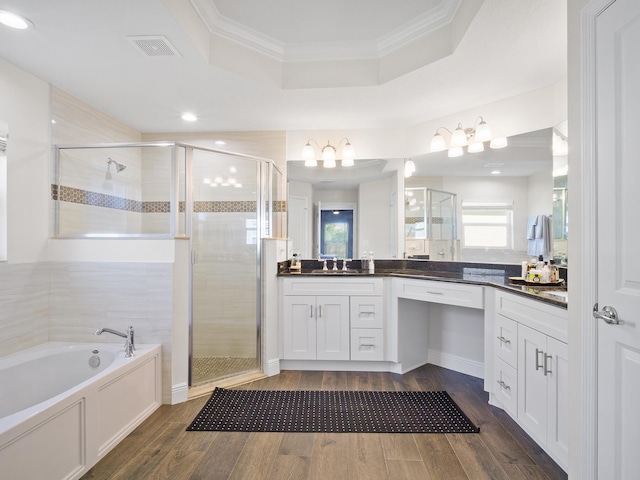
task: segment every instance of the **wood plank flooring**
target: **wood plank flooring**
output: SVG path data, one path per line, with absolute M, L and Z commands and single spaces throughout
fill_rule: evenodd
M 174 406 L 164 405 L 159 409 L 86 474 L 82 479 L 132 479 L 210 480 L 241 479 L 340 480 L 344 479 L 383 480 L 407 479 L 452 480 L 510 479 L 515 480 L 545 480 L 567 479 L 566 475 L 508 415 L 487 403 L 488 396 L 483 390 L 482 380 L 431 365 L 427 365 L 404 375 L 386 373 L 289 371 L 243 385 L 242 389 L 303 390 L 446 390 L 475 424 L 480 427 L 480 434 L 384 434 L 189 432 L 185 430 L 207 400 L 208 395 Z

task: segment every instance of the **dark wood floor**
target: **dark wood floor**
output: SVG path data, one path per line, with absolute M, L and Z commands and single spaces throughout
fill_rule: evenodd
M 482 387 L 482 380 L 431 365 L 427 365 L 404 375 L 385 373 L 286 371 L 278 375 L 243 385 L 243 389 L 350 390 L 446 390 L 482 432 L 478 434 L 379 434 L 200 432 L 184 431 L 206 401 L 205 397 L 174 406 L 164 405 L 133 432 L 82 478 L 85 479 L 208 479 L 330 479 L 334 480 L 349 479 L 438 479 L 492 479 L 566 479 L 567 475 L 502 411 L 489 405 Z

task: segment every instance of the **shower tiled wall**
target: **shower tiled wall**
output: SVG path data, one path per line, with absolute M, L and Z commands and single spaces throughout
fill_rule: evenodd
M 121 338 L 108 334 L 94 336 L 95 330 L 103 326 L 124 332 L 131 324 L 135 329 L 136 343 L 162 343 L 163 365 L 163 396 L 166 402 L 171 394 L 171 354 L 173 274 L 173 265 L 168 263 L 82 262 L 52 262 L 50 266 L 51 276 L 49 316 L 49 340 L 54 341 L 103 342 L 120 342 Z
M 7 355 L 18 351 L 47 341 L 49 334 L 48 328 L 49 300 L 49 269 L 47 264 L 43 263 L 9 264 L 0 262 L 0 356 Z

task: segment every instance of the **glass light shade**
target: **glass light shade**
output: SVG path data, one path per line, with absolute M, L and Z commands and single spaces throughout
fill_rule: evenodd
M 451 136 L 451 142 L 450 140 L 451 147 L 461 147 L 467 145 L 467 138 L 466 134 L 462 128 L 460 123 Z
M 336 165 L 336 153 L 335 148 L 328 144 L 323 148 L 322 152 L 323 168 L 334 168 Z
M 490 141 L 492 137 L 492 133 L 491 129 L 487 123 L 483 119 L 475 130 L 475 136 L 474 134 L 475 141 L 480 142 Z
M 354 164 L 355 153 L 353 148 L 351 144 L 347 141 L 342 151 L 342 166 L 345 167 L 353 166 Z
M 449 158 L 453 158 L 457 157 L 462 156 L 464 152 L 463 151 L 462 147 L 451 147 L 448 151 L 448 156 Z
M 315 158 L 315 153 L 312 146 L 311 147 L 310 142 L 308 142 L 303 149 L 302 154 L 302 158 L 304 159 L 304 163 L 305 167 L 313 167 L 317 166 L 317 161 Z
M 484 151 L 484 145 L 482 142 L 478 141 L 474 141 L 468 145 L 468 153 L 478 153 Z
M 445 150 L 447 148 L 446 143 L 442 135 L 436 132 L 431 141 L 430 150 L 432 152 L 436 152 Z
M 415 164 L 412 160 L 409 160 L 405 162 L 404 169 L 404 174 L 405 178 L 411 177 L 413 173 L 415 173 L 416 169 Z
M 498 149 L 506 147 L 508 144 L 507 138 L 505 137 L 499 137 L 491 140 L 490 144 L 490 148 L 494 149 Z

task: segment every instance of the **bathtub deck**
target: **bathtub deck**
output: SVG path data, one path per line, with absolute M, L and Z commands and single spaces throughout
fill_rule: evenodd
M 447 390 L 467 414 L 481 429 L 480 435 L 354 434 L 301 433 L 185 432 L 186 428 L 207 400 L 206 396 L 173 406 L 164 405 L 82 478 L 85 479 L 133 479 L 150 478 L 185 479 L 277 478 L 304 479 L 402 479 L 425 478 L 452 479 L 566 479 L 567 475 L 526 435 L 508 415 L 488 404 L 481 380 L 432 365 L 427 365 L 404 375 L 387 373 L 284 371 L 279 375 L 252 382 L 241 387 L 246 389 L 345 390 Z

